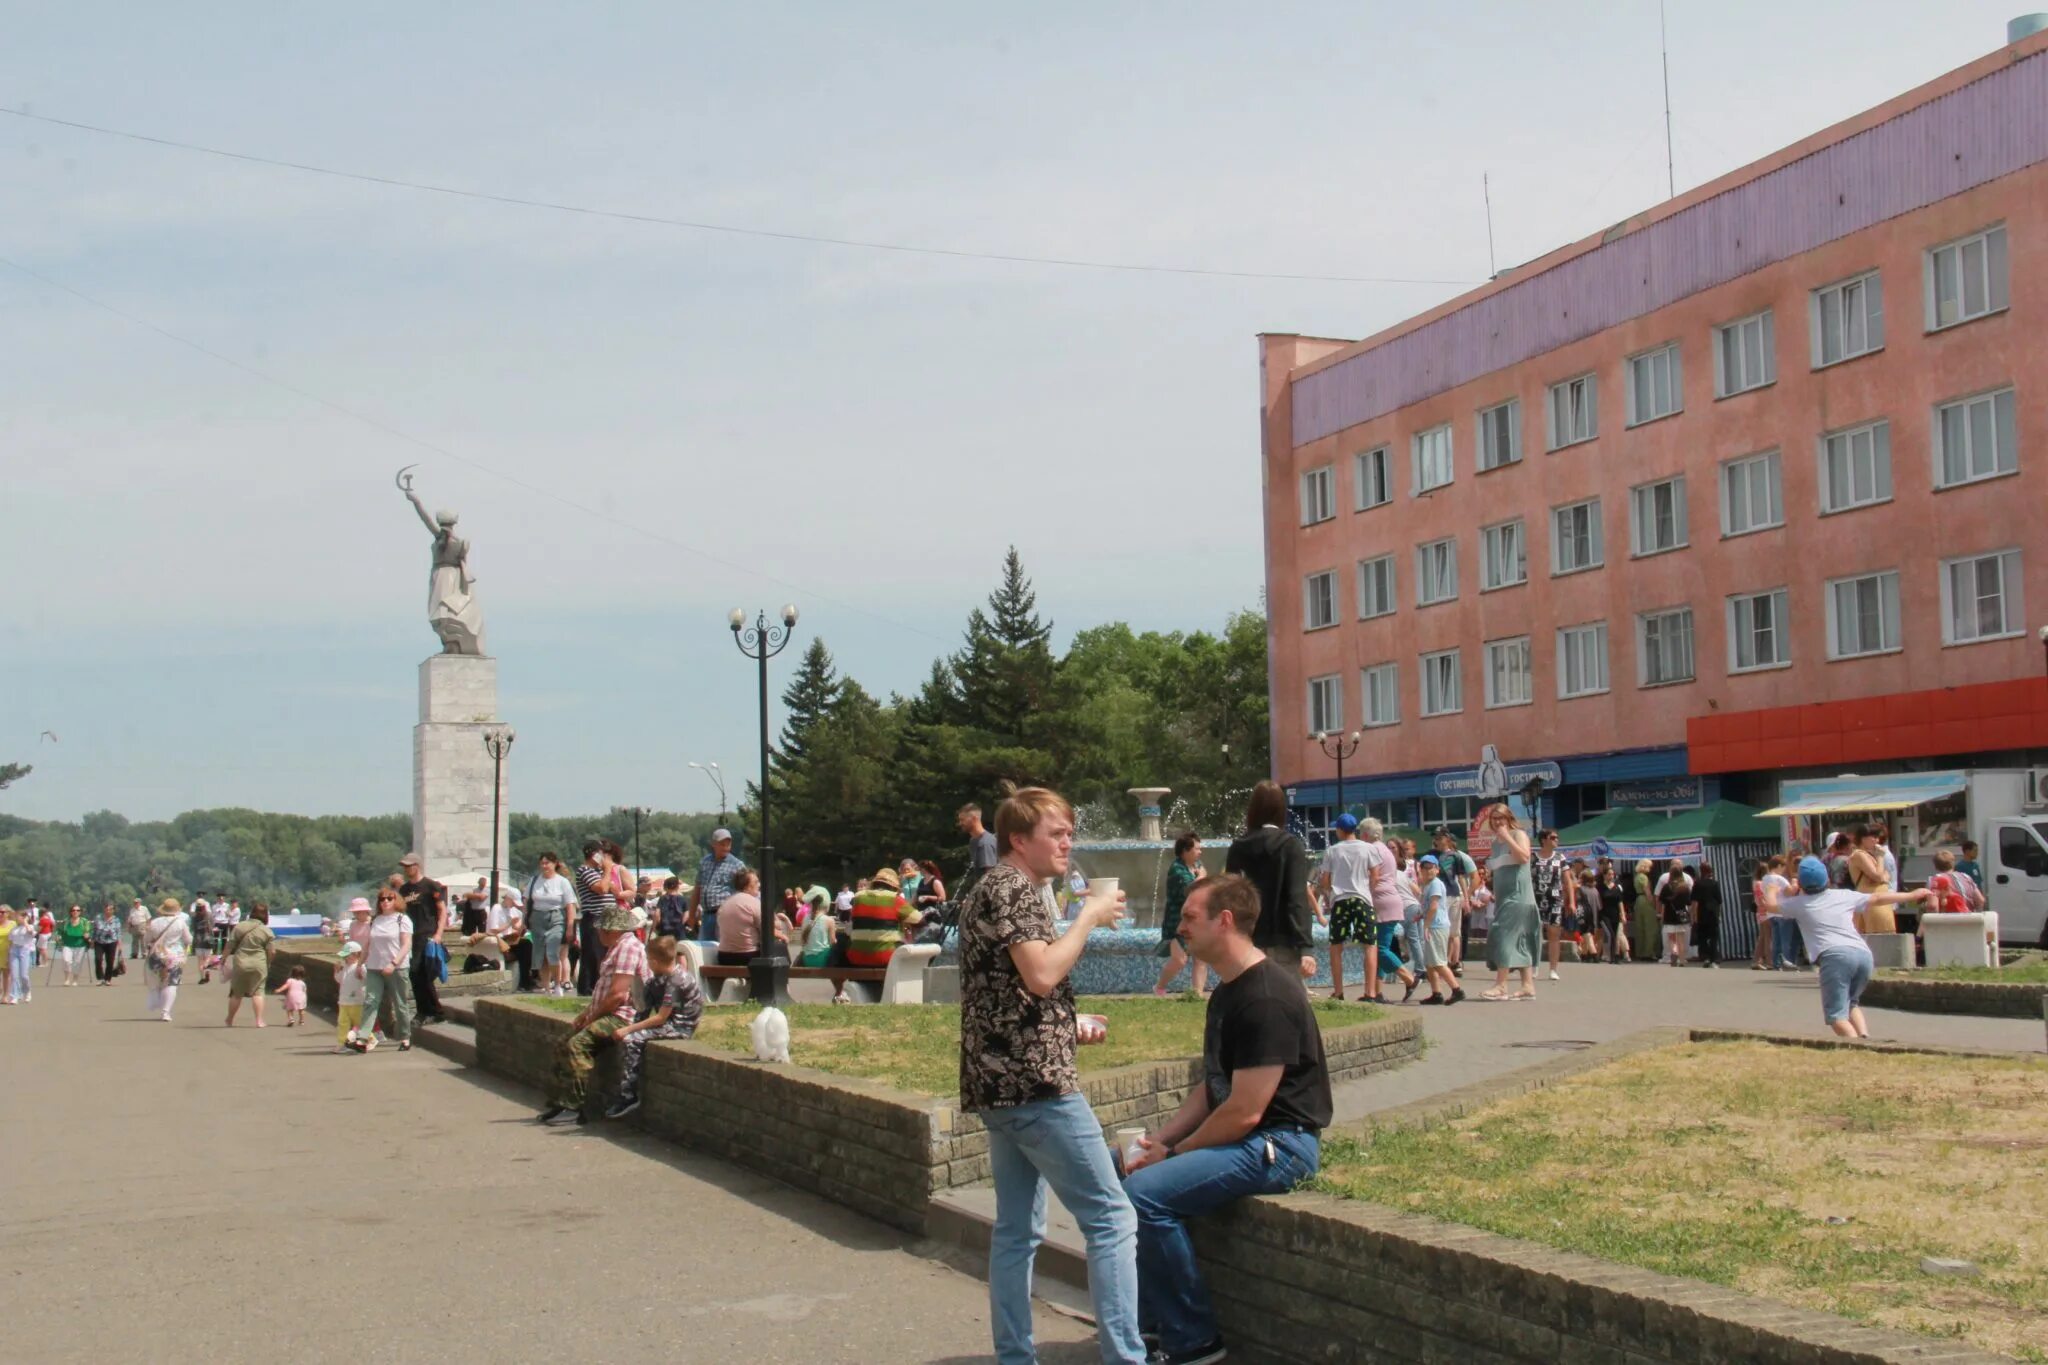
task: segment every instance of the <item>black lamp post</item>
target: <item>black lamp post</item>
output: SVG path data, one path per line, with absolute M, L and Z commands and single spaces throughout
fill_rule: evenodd
M 500 893 L 500 869 L 501 863 L 500 828 L 503 788 L 502 767 L 516 737 L 515 732 L 509 728 L 484 731 L 483 741 L 494 762 L 492 841 L 489 906 L 494 907 L 498 904 Z
M 2048 668 L 2048 625 L 2044 625 L 2038 632 L 2038 636 L 2044 648 L 2044 668 Z
M 636 806 L 622 808 L 613 807 L 614 814 L 629 815 L 632 821 L 633 829 L 632 839 L 636 889 L 641 873 L 640 835 L 642 819 L 650 813 L 647 808 Z
M 769 763 L 769 699 L 767 661 L 787 646 L 799 614 L 793 604 L 782 609 L 780 626 L 770 626 L 764 612 L 759 612 L 753 625 L 748 625 L 743 609 L 733 608 L 728 619 L 736 645 L 744 655 L 757 660 L 759 684 L 759 743 L 760 767 L 759 800 L 761 830 L 758 863 L 762 884 L 758 955 L 749 962 L 750 993 L 756 1002 L 765 1005 L 786 1003 L 788 956 L 774 933 L 774 919 L 778 906 L 770 816 Z
M 1348 735 L 1336 732 L 1316 732 L 1311 737 L 1325 755 L 1334 758 L 1336 763 L 1336 814 L 1344 813 L 1343 787 L 1344 783 L 1344 762 L 1355 754 L 1362 740 L 1362 731 L 1355 730 Z
M 726 825 L 728 803 L 726 789 L 718 763 L 714 761 L 707 765 L 692 760 L 688 765 L 705 773 L 708 778 L 712 780 L 720 795 L 719 822 L 721 826 Z

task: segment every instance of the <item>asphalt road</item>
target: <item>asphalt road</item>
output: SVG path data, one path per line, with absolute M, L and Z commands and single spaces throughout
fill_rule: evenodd
M 505 1362 L 509 1361 L 948 1362 L 989 1359 L 985 1285 L 903 1234 L 750 1173 L 629 1132 L 538 1128 L 533 1095 L 420 1051 L 334 1056 L 332 1026 L 223 1029 L 224 987 L 184 987 L 172 1025 L 144 1018 L 138 972 L 111 987 L 38 988 L 32 1005 L 0 1008 L 0 1267 L 0 1360 L 31 1362 Z M 1088 1326 L 1041 1307 L 1038 1336 L 1046 1365 L 1079 1365 L 1099 1358 Z

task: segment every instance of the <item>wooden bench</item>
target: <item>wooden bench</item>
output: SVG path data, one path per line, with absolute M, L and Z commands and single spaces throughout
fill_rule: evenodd
M 787 974 L 790 980 L 830 980 L 847 982 L 849 994 L 865 1003 L 923 1003 L 923 969 L 938 952 L 937 945 L 906 944 L 896 949 L 887 968 L 861 967 L 805 967 L 790 965 Z M 692 963 L 708 1001 L 740 1001 L 747 998 L 749 969 L 742 965 L 724 966 Z M 726 982 L 739 983 L 736 991 L 722 997 L 719 993 Z
M 745 1001 L 749 995 L 749 967 L 706 965 L 698 970 L 708 1000 Z M 887 974 L 886 968 L 812 968 L 792 965 L 787 972 L 789 980 L 830 980 L 869 985 L 878 991 Z M 720 983 L 737 982 L 738 989 L 720 997 Z

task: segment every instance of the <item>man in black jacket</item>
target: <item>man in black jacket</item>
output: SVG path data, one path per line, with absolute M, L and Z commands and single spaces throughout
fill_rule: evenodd
M 1307 850 L 1302 840 L 1286 831 L 1287 807 L 1284 789 L 1268 779 L 1254 786 L 1247 808 L 1246 832 L 1233 841 L 1226 857 L 1226 872 L 1247 877 L 1259 892 L 1262 910 L 1252 929 L 1251 942 L 1277 960 L 1298 959 L 1302 977 L 1313 977 L 1318 969 L 1313 953 L 1313 918 L 1308 896 Z

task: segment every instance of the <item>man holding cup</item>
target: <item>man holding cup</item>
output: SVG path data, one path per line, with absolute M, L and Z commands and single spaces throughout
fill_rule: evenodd
M 978 1114 L 986 1127 L 997 1207 L 990 1245 L 990 1299 L 995 1356 L 1000 1365 L 1025 1365 L 1036 1360 L 1032 1323 L 1031 1279 L 1035 1251 L 1043 1238 L 1047 1185 L 1076 1219 L 1086 1240 L 1091 1291 L 1104 1361 L 1137 1365 L 1147 1358 L 1138 1328 L 1136 1225 L 1096 1119 L 1078 1085 L 1074 1056 L 1079 1041 L 1099 1041 L 1103 1031 L 1095 1019 L 1080 1022 L 1069 977 L 1095 927 L 1112 928 L 1123 911 L 1123 894 L 1093 887 L 1065 933 L 1057 932 L 1049 886 L 1068 872 L 1075 823 L 1070 803 L 1049 789 L 1025 788 L 1007 798 L 996 814 L 997 861 L 962 903 L 959 922 L 961 1021 L 960 1095 L 963 1109 Z
M 1286 1192 L 1318 1172 L 1320 1159 L 1319 1133 L 1333 1118 L 1333 1101 L 1322 1038 L 1305 989 L 1292 961 L 1274 961 L 1251 940 L 1263 904 L 1257 887 L 1241 875 L 1198 882 L 1183 906 L 1180 934 L 1190 953 L 1220 980 L 1207 1006 L 1203 1062 L 1204 1080 L 1154 1136 L 1141 1136 L 1125 1150 L 1126 1189 L 1138 1220 L 1141 1322 L 1160 1337 L 1156 1359 L 1171 1365 L 1208 1365 L 1226 1353 L 1185 1222 L 1247 1195 Z

